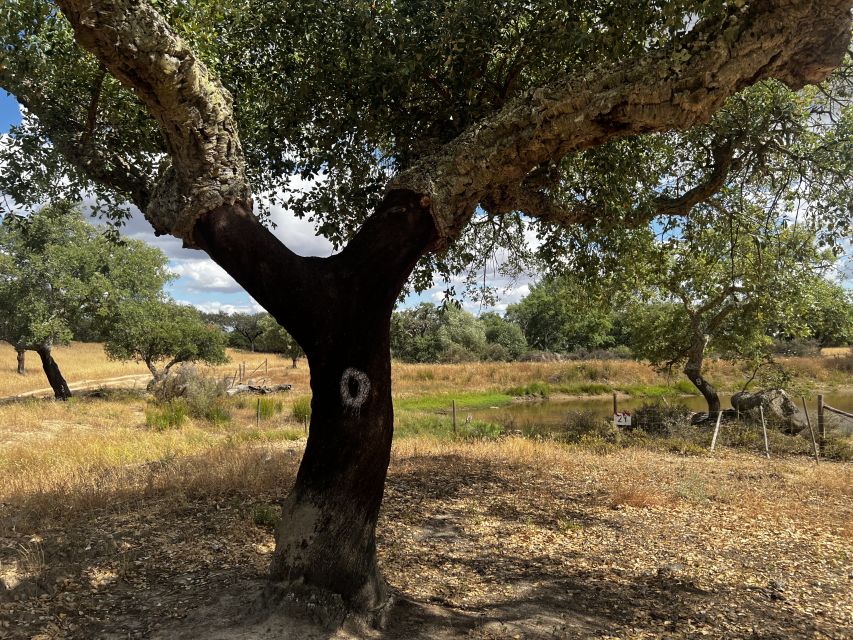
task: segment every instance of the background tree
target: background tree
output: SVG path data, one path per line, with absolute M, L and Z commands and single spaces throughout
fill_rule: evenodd
M 393 358 L 408 362 L 464 362 L 482 360 L 505 360 L 516 359 L 526 352 L 527 346 L 520 329 L 494 313 L 486 313 L 479 318 L 452 303 L 441 309 L 430 303 L 422 303 L 415 307 L 397 312 L 392 315 L 390 338 Z
M 490 312 L 479 315 L 479 321 L 484 326 L 486 339 L 488 346 L 486 359 L 493 360 L 516 360 L 526 353 L 528 349 L 528 344 L 520 327 L 496 313 Z
M 814 280 L 802 293 L 803 299 L 799 306 L 803 309 L 802 320 L 805 325 L 805 331 L 801 331 L 799 336 L 791 333 L 783 326 L 773 328 L 773 334 L 784 340 L 792 340 L 803 336 L 816 341 L 820 347 L 841 347 L 853 344 L 853 291 L 846 289 L 838 283 L 825 279 Z
M 572 273 L 553 278 L 546 278 L 531 287 L 530 293 L 523 300 L 507 308 L 507 319 L 520 327 L 529 345 L 539 350 L 565 353 L 582 349 L 591 350 L 613 346 L 614 314 L 605 296 L 596 291 L 596 287 L 586 285 Z
M 286 357 L 291 359 L 292 363 L 292 368 L 297 368 L 298 359 L 305 355 L 301 347 L 291 335 L 268 314 L 262 314 L 257 325 L 263 330 L 258 339 L 258 343 L 263 351 L 268 351 L 281 354 Z
M 134 360 L 145 364 L 153 376 L 152 384 L 164 378 L 176 364 L 189 362 L 203 362 L 209 364 L 221 364 L 228 361 L 225 351 L 225 336 L 217 327 L 204 321 L 198 311 L 191 307 L 161 300 L 124 303 L 114 313 L 104 349 L 110 358 L 120 360 Z
M 744 216 L 737 219 L 741 226 L 736 233 L 693 218 L 682 239 L 666 241 L 659 249 L 664 255 L 653 262 L 660 266 L 656 278 L 650 278 L 648 285 L 658 303 L 644 309 L 635 307 L 629 312 L 632 349 L 637 356 L 648 359 L 653 365 L 666 368 L 682 364 L 684 373 L 708 402 L 708 418 L 714 421 L 721 408 L 718 393 L 702 371 L 709 350 L 732 360 L 760 360 L 768 356 L 774 331 L 785 331 L 788 335 L 801 337 L 809 332 L 805 320 L 809 291 L 821 283 L 823 274 L 834 261 L 832 253 L 818 250 L 810 233 L 781 227 L 774 221 L 768 223 L 762 210 L 747 206 L 757 217 L 756 224 L 747 228 Z
M 240 336 L 254 353 L 257 339 L 265 332 L 265 328 L 261 323 L 262 318 L 267 314 L 257 313 L 253 314 L 245 313 L 234 313 L 228 315 L 226 320 L 227 324 L 236 336 Z
M 729 96 L 758 81 L 774 77 L 793 89 L 824 80 L 849 46 L 851 0 L 657 1 L 626 5 L 616 1 L 484 3 L 478 0 L 281 3 L 255 0 L 230 3 L 109 0 L 16 0 L 4 3 L 0 17 L 0 86 L 14 94 L 33 116 L 6 142 L 11 170 L 0 177 L 0 188 L 20 203 L 44 197 L 44 191 L 94 189 L 107 210 L 120 219 L 124 200 L 136 204 L 159 233 L 169 233 L 207 252 L 304 346 L 311 368 L 312 426 L 297 481 L 286 501 L 271 566 L 273 579 L 333 590 L 351 607 L 381 618 L 388 600 L 375 557 L 375 530 L 389 458 L 393 427 L 389 334 L 391 310 L 410 276 L 422 287 L 438 274 L 482 268 L 500 247 L 519 248 L 524 214 L 538 221 L 543 239 L 539 253 L 555 262 L 574 249 L 619 240 L 626 228 L 646 226 L 664 198 L 684 215 L 694 181 L 667 181 L 642 158 L 664 159 L 680 146 L 654 134 L 705 123 Z M 280 243 L 253 214 L 278 193 L 299 215 L 308 216 L 342 250 L 328 259 L 302 258 Z M 827 190 L 820 216 L 849 218 L 843 196 Z M 287 188 L 294 174 L 319 181 L 303 195 Z M 625 199 L 656 201 L 654 209 L 614 207 Z M 57 167 L 46 181 L 42 166 Z
M 65 200 L 44 207 L 27 217 L 6 216 L 0 227 L 0 337 L 12 344 L 18 352 L 19 372 L 23 365 L 23 351 L 32 349 L 38 353 L 45 373 L 57 399 L 68 399 L 71 392 L 52 354 L 53 346 L 69 343 L 73 336 L 72 329 L 84 320 L 94 326 L 103 326 L 116 309 L 127 302 L 157 296 L 170 278 L 163 253 L 138 241 L 113 242 L 99 230 L 86 222 L 77 208 Z

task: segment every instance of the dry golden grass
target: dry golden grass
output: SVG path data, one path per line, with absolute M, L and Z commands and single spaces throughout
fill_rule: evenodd
M 638 361 L 590 360 L 586 361 L 440 364 L 408 364 L 395 362 L 393 368 L 393 387 L 396 398 L 405 398 L 465 390 L 469 392 L 500 392 L 537 381 L 560 385 L 579 383 L 596 383 L 619 387 L 646 385 L 667 385 L 684 379 L 679 373 L 669 377 Z M 72 388 L 85 383 L 96 387 L 100 381 L 127 376 L 127 380 L 118 380 L 111 386 L 144 387 L 148 379 L 148 370 L 139 363 L 110 361 L 99 343 L 73 343 L 55 350 L 55 357 Z M 309 375 L 307 364 L 303 359 L 297 369 L 291 369 L 290 360 L 271 354 L 255 353 L 228 349 L 229 363 L 214 367 L 200 367 L 218 377 L 233 376 L 242 362 L 252 378 L 293 384 L 298 395 L 308 393 Z M 824 357 L 783 358 L 779 361 L 790 369 L 801 386 L 849 384 L 852 365 L 846 366 L 848 350 L 826 349 Z M 41 390 L 41 395 L 51 395 L 36 354 L 27 352 L 29 376 L 23 377 L 15 373 L 15 353 L 10 345 L 0 342 L 0 397 L 16 395 Z M 721 390 L 738 390 L 748 375 L 739 367 L 723 361 L 708 360 L 706 374 Z
M 54 356 L 71 388 L 87 383 L 97 386 L 100 381 L 127 376 L 138 376 L 136 380 L 130 378 L 116 382 L 115 386 L 144 388 L 150 376 L 145 364 L 108 360 L 101 343 L 72 343 L 54 349 Z M 292 369 L 290 361 L 272 354 L 252 353 L 229 349 L 225 351 L 231 360 L 228 364 L 212 367 L 201 367 L 220 377 L 233 376 L 239 364 L 245 363 L 248 374 L 257 369 L 252 377 L 257 379 L 265 376 L 263 364 L 267 360 L 268 377 L 277 381 L 284 380 L 297 386 L 307 386 L 308 376 L 307 366 L 303 360 L 298 369 Z M 16 374 L 16 353 L 8 343 L 0 342 L 0 398 L 42 390 L 42 395 L 51 395 L 48 383 L 42 371 L 40 360 L 35 352 L 27 352 L 27 377 Z

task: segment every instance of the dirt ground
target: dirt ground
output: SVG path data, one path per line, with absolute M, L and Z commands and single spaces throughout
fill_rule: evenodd
M 134 471 L 147 482 L 113 497 L 110 508 L 84 509 L 35 522 L 28 521 L 25 502 L 0 506 L 0 638 L 125 638 L 298 639 L 364 637 L 403 638 L 847 638 L 853 625 L 853 498 L 851 466 L 796 459 L 772 461 L 731 453 L 715 458 L 687 458 L 648 452 L 623 451 L 605 455 L 544 443 L 507 439 L 496 443 L 446 444 L 412 441 L 395 448 L 379 532 L 380 560 L 398 599 L 385 632 L 369 633 L 356 627 L 337 628 L 335 615 L 308 598 L 262 607 L 263 577 L 274 542 L 267 515 L 279 493 L 163 485 L 156 476 L 167 473 L 168 462 Z M 259 448 L 250 463 L 254 473 L 270 472 L 286 489 L 298 465 L 300 442 Z

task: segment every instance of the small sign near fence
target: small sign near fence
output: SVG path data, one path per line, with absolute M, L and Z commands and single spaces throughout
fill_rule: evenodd
M 632 424 L 632 415 L 628 412 L 615 412 L 614 415 L 614 422 L 616 426 L 621 427 L 630 427 Z

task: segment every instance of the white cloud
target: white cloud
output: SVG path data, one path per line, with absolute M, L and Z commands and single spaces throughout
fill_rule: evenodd
M 212 291 L 227 293 L 237 293 L 242 291 L 240 285 L 220 267 L 210 259 L 202 258 L 200 259 L 182 260 L 172 261 L 171 271 L 180 277 L 181 283 L 186 290 L 195 292 Z
M 194 307 L 200 311 L 207 313 L 216 313 L 221 312 L 230 314 L 237 313 L 258 313 L 264 311 L 262 307 L 252 300 L 249 304 L 243 305 L 227 304 L 216 301 L 200 302 L 193 302 L 177 300 L 178 303 Z

